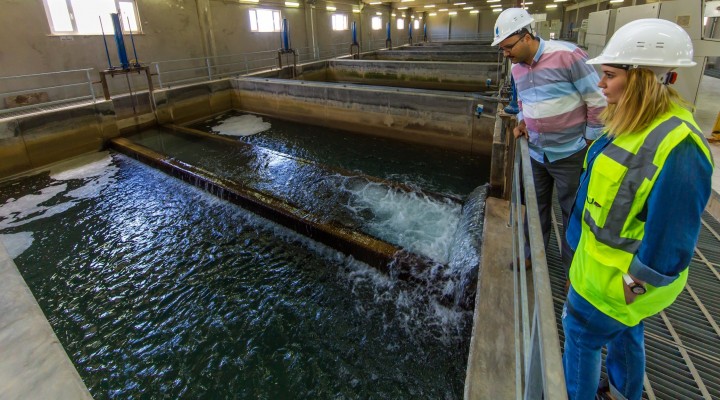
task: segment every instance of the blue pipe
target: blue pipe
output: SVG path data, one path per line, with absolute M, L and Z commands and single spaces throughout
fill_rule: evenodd
M 109 65 L 108 69 L 113 69 L 113 68 L 109 54 L 109 52 L 106 39 L 102 22 L 102 18 L 98 15 L 99 18 L 104 45 L 105 47 L 108 64 Z
M 114 34 L 118 52 L 120 62 L 122 69 L 128 69 L 129 65 L 122 32 L 122 28 L 120 22 L 118 13 L 110 13 L 114 28 Z
M 391 25 L 389 21 L 386 25 L 386 28 L 387 36 L 386 40 L 391 40 Z
M 352 23 L 352 44 L 354 45 L 358 44 L 357 39 L 356 27 L 356 23 L 354 20 Z
M 412 39 L 413 24 L 412 19 L 409 24 L 409 38 Z
M 427 25 L 425 22 L 423 25 L 423 40 L 427 40 Z
M 511 86 L 512 92 L 510 104 L 506 107 L 504 109 L 505 112 L 509 114 L 518 114 L 519 112 L 519 107 L 517 99 L 517 91 L 516 86 L 514 81 L 514 77 L 511 77 Z
M 137 54 L 131 27 L 129 17 L 127 19 L 128 23 L 128 27 L 130 35 L 132 47 L 134 52 L 135 62 L 134 66 L 135 66 L 139 67 L 140 65 L 139 60 Z
M 283 49 L 284 51 L 288 51 L 290 47 L 289 46 L 289 25 L 287 19 L 288 18 L 283 18 L 282 27 L 282 35 Z

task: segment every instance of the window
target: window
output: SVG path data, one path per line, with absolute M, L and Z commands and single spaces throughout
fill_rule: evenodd
M 418 30 L 420 27 L 420 21 L 416 19 L 416 20 L 413 21 L 413 26 L 415 30 Z
M 371 24 L 372 30 L 380 30 L 382 27 L 382 18 L 380 17 L 372 17 Z
M 120 20 L 123 31 L 139 32 L 138 16 L 134 0 L 43 0 L 50 28 L 52 34 L 75 34 L 100 35 L 104 29 L 105 34 L 112 34 L 114 30 L 110 14 L 120 12 Z
M 280 12 L 276 10 L 264 9 L 253 9 L 249 11 L 250 23 L 252 32 L 281 32 L 281 23 Z
M 332 29 L 335 31 L 348 30 L 348 16 L 344 14 L 333 14 L 332 17 Z
M 396 26 L 397 30 L 404 30 L 405 26 L 405 23 L 403 18 L 399 18 L 398 17 Z

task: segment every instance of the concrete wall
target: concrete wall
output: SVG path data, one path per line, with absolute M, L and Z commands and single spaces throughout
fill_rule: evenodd
M 474 95 L 446 94 L 440 92 L 398 88 L 366 88 L 353 86 L 347 87 L 330 83 L 280 81 L 267 78 L 239 78 L 231 81 L 235 89 L 233 103 L 237 109 L 271 116 L 287 120 L 391 138 L 397 140 L 421 143 L 473 153 L 490 155 L 495 118 L 477 117 L 474 113 L 478 100 Z
M 108 101 L 85 106 L 32 115 L 3 119 L 0 124 L 0 178 L 6 177 L 73 157 L 81 154 L 102 150 L 105 140 L 119 135 L 112 102 Z

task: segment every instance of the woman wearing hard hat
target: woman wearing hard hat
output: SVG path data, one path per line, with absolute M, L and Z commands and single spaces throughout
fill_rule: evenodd
M 607 99 L 608 106 L 599 118 L 605 123 L 604 135 L 594 142 L 588 151 L 567 234 L 568 243 L 576 250 L 570 269 L 571 286 L 562 316 L 565 339 L 563 361 L 569 399 L 591 399 L 596 395 L 601 368 L 601 348 L 607 346 L 606 364 L 609 381 L 609 392 L 616 399 L 641 399 L 645 364 L 643 320 L 670 306 L 683 289 L 701 224 L 701 215 L 710 196 L 713 161 L 706 141 L 688 109 L 689 105 L 669 85 L 675 78 L 674 68 L 693 66 L 693 47 L 688 34 L 676 24 L 662 19 L 640 19 L 622 26 L 612 37 L 601 54 L 586 63 L 601 65 L 602 75 L 599 85 Z

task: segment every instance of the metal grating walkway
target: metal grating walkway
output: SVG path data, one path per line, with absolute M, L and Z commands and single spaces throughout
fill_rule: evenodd
M 720 399 L 720 223 L 705 212 L 698 243 L 693 257 L 687 286 L 672 306 L 661 313 L 645 320 L 646 358 L 646 383 L 643 398 L 651 400 L 656 399 L 670 400 L 683 399 Z M 560 317 L 565 297 L 564 292 L 565 277 L 560 262 L 558 239 L 563 232 L 559 205 L 556 200 L 553 207 L 554 229 L 547 252 L 547 260 L 550 273 L 556 316 L 561 343 L 564 339 Z

